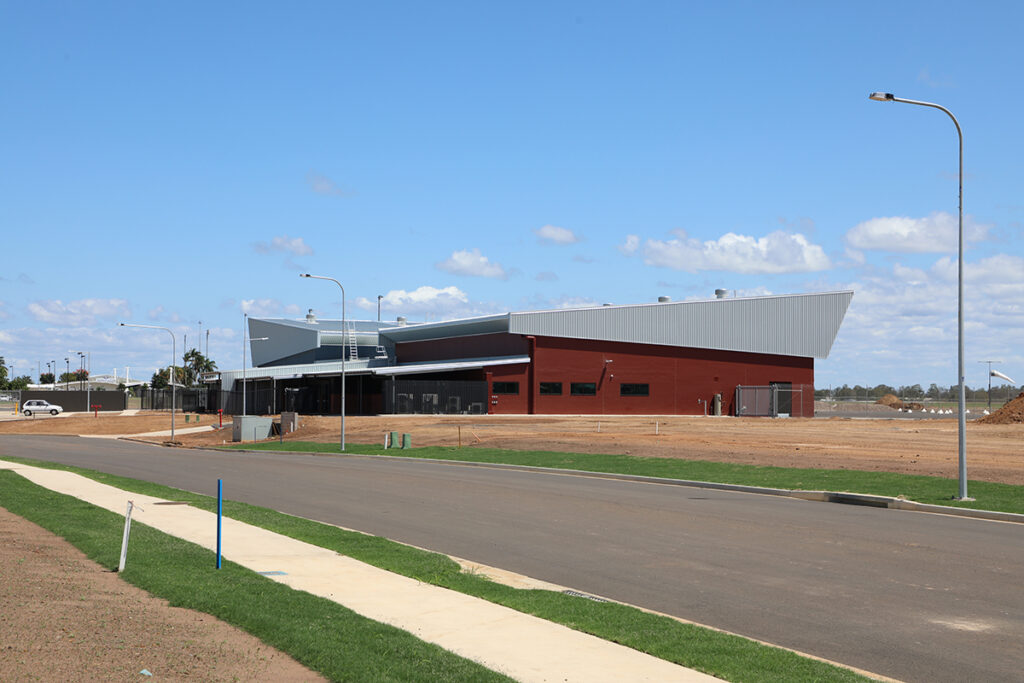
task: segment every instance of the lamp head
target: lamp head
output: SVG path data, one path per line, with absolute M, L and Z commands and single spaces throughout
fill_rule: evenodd
M 895 97 L 892 93 L 873 92 L 869 95 L 869 99 L 877 101 L 894 101 Z
M 308 278 L 312 276 L 308 273 L 299 273 L 300 277 Z

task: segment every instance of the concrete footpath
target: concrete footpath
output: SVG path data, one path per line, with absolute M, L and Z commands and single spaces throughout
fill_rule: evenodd
M 509 608 L 382 570 L 330 551 L 224 517 L 222 524 L 222 557 L 289 586 L 334 601 L 366 617 L 406 630 L 418 637 L 520 681 L 660 681 L 714 681 L 718 679 Z M 0 460 L 0 469 L 11 469 L 37 485 L 78 498 L 123 516 L 129 500 L 134 503 L 133 520 L 216 552 L 216 515 L 185 505 L 167 505 L 165 500 L 121 490 L 66 471 L 38 468 Z

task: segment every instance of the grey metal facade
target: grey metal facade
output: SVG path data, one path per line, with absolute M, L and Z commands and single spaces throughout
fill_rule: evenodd
M 550 311 L 511 313 L 508 332 L 516 334 L 637 343 L 820 358 L 827 358 L 853 295 L 850 290 L 830 293 L 658 303 Z

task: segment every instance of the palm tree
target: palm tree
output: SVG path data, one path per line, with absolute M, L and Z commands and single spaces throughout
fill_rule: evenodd
M 192 386 L 202 373 L 215 371 L 216 367 L 216 363 L 205 356 L 196 349 L 192 347 L 183 357 L 185 365 L 187 384 Z

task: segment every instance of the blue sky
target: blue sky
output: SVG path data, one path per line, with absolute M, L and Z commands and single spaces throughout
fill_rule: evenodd
M 817 384 L 956 384 L 957 138 L 951 120 L 936 109 L 868 100 L 874 90 L 944 104 L 964 127 L 967 384 L 986 384 L 988 358 L 1019 383 L 1024 380 L 1024 150 L 1019 3 L 979 3 L 950 12 L 930 3 L 403 3 L 15 3 L 0 2 L 0 221 L 6 235 L 0 272 L 0 352 L 20 376 L 76 350 L 90 351 L 93 374 L 125 370 L 145 379 L 170 359 L 168 334 L 117 327 L 120 321 L 171 327 L 190 348 L 200 336 L 221 369 L 240 368 L 242 315 L 300 317 L 311 307 L 322 317 L 338 316 L 339 292 L 332 283 L 298 278 L 299 271 L 336 277 L 346 286 L 348 317 L 375 320 L 378 294 L 384 319 L 434 320 L 514 310 L 711 297 L 717 287 L 748 295 L 852 289 L 856 295 L 829 359 L 817 362 Z

